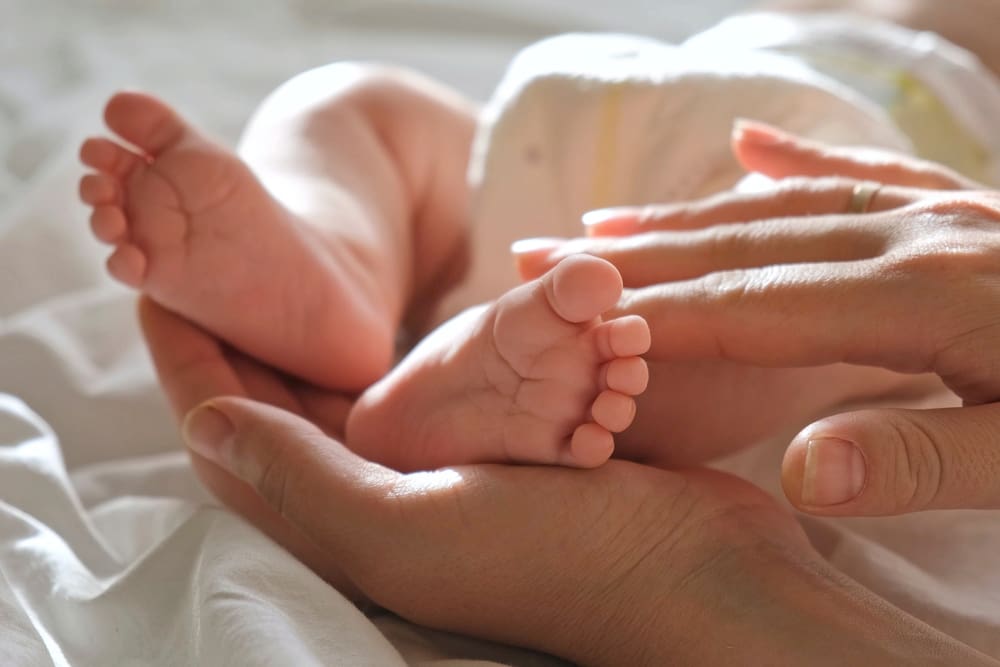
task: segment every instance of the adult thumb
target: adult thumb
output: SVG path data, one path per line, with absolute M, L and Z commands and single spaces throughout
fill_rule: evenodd
M 823 419 L 809 426 L 796 436 L 785 455 L 782 467 L 782 483 L 788 499 L 803 512 L 826 516 L 872 516 L 900 514 L 929 509 L 980 508 L 1000 508 L 1000 403 L 972 407 L 926 410 L 876 409 L 842 414 Z
M 310 422 L 284 410 L 244 398 L 222 397 L 202 403 L 187 414 L 183 426 L 184 437 L 189 448 L 197 455 L 215 464 L 250 486 L 271 508 L 322 548 L 348 556 L 344 551 L 353 545 L 364 548 L 395 520 L 395 515 L 386 508 L 391 489 L 399 474 L 357 456 Z

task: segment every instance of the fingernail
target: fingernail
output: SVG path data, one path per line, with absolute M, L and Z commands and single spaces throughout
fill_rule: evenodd
M 801 499 L 803 504 L 818 507 L 837 505 L 850 501 L 860 494 L 866 481 L 866 464 L 862 452 L 855 444 L 845 440 L 830 437 L 813 439 L 808 442 L 807 447 Z
M 734 123 L 733 130 L 733 139 L 742 142 L 749 142 L 759 146 L 772 146 L 782 143 L 786 138 L 786 134 L 776 127 L 763 123 L 739 117 Z
M 232 422 L 220 411 L 210 405 L 202 405 L 189 412 L 183 422 L 182 433 L 187 445 L 192 451 L 209 460 L 219 463 L 223 463 L 227 460 L 234 428 Z
M 511 244 L 510 251 L 516 255 L 522 255 L 552 251 L 563 245 L 567 239 L 555 238 L 548 238 L 540 237 L 536 238 L 523 239 L 516 241 Z
M 581 221 L 583 225 L 590 227 L 601 225 L 607 222 L 624 218 L 635 219 L 639 217 L 642 211 L 638 208 L 634 207 L 610 207 L 606 208 L 592 210 L 585 213 L 581 216 Z
M 641 232 L 645 215 L 645 209 L 633 207 L 614 207 L 589 211 L 582 216 L 581 220 L 585 228 L 585 234 L 592 237 L 599 236 L 625 236 Z

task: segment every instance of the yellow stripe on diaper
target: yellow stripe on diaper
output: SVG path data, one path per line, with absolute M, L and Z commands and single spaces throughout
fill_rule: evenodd
M 604 89 L 600 102 L 595 158 L 591 195 L 590 209 L 602 208 L 620 203 L 613 200 L 614 180 L 617 155 L 617 138 L 620 122 L 624 84 L 611 84 Z
M 825 50 L 800 49 L 784 51 L 804 59 L 808 64 L 862 93 L 885 109 L 895 123 L 911 140 L 920 157 L 945 164 L 975 179 L 987 180 L 990 161 L 990 151 L 970 133 L 934 90 L 917 76 L 904 68 L 879 62 L 863 55 Z
M 987 167 L 989 160 L 989 152 L 961 124 L 940 98 L 923 82 L 906 71 L 897 72 L 895 80 L 897 95 L 887 109 L 896 123 L 912 140 L 919 156 L 946 164 L 967 175 L 980 180 L 988 180 Z

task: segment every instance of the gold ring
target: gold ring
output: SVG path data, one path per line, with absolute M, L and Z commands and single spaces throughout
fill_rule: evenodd
M 884 185 L 873 181 L 864 181 L 854 185 L 847 211 L 850 214 L 863 214 L 869 212 L 870 208 L 875 196 Z

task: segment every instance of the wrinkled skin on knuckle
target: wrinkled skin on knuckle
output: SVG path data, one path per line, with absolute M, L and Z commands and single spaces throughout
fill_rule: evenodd
M 1000 395 L 1000 313 L 1000 209 L 993 200 L 974 199 L 936 202 L 915 212 L 908 238 L 887 257 L 887 274 L 910 282 L 925 313 L 923 333 L 933 350 L 932 367 L 956 393 L 968 402 L 978 403 L 996 400 Z
M 1000 194 L 996 193 L 973 192 L 969 193 L 953 193 L 935 198 L 926 203 L 914 207 L 913 212 L 923 220 L 925 231 L 948 229 L 976 229 L 995 234 L 1000 230 Z
M 967 405 L 983 404 L 1000 400 L 1000 290 L 993 288 L 990 295 L 993 299 L 978 303 L 956 303 L 953 307 L 954 312 L 951 318 L 956 325 L 952 333 L 943 340 L 934 360 L 934 369 L 949 388 L 962 398 Z
M 771 202 L 771 209 L 776 217 L 781 216 L 782 212 L 786 211 L 795 206 L 796 202 L 815 188 L 815 182 L 810 179 L 802 177 L 791 177 L 781 181 L 777 189 L 768 194 Z
M 944 463 L 938 444 L 932 434 L 913 421 L 907 418 L 903 412 L 891 413 L 882 424 L 882 437 L 878 445 L 883 451 L 885 464 L 878 479 L 869 481 L 869 489 L 875 484 L 888 491 L 884 501 L 886 513 L 893 514 L 915 511 L 932 505 L 940 494 Z
M 753 286 L 749 272 L 738 271 L 725 271 L 708 274 L 697 282 L 696 300 L 707 306 L 721 309 L 735 307 L 744 303 L 748 293 Z
M 704 212 L 704 206 L 702 202 L 694 202 L 686 205 L 664 204 L 653 204 L 641 206 L 637 212 L 637 220 L 641 228 L 648 230 L 660 230 L 685 229 L 693 226 L 694 221 Z
M 850 202 L 850 193 L 854 181 L 838 176 L 819 176 L 817 177 L 790 177 L 780 182 L 779 188 L 774 194 L 774 215 L 780 218 L 783 211 L 796 211 L 797 215 L 824 214 L 830 213 L 829 206 L 829 194 L 834 193 L 844 193 L 843 205 L 842 210 L 846 211 Z M 815 211 L 804 204 L 818 202 Z
M 284 447 L 272 450 L 266 459 L 261 460 L 253 485 L 257 491 L 280 516 L 288 518 L 287 510 L 288 496 L 289 489 L 295 487 L 289 483 L 292 471 L 297 469 L 289 448 Z
M 794 305 L 802 296 L 803 287 L 797 278 L 796 269 L 793 265 L 774 265 L 754 269 L 725 271 L 707 275 L 695 285 L 692 301 L 702 320 L 706 354 L 718 359 L 743 362 L 749 359 L 763 363 L 773 363 L 774 359 L 764 355 L 782 354 L 758 348 L 755 342 L 797 321 L 801 316 Z M 741 324 L 744 320 L 750 323 L 745 326 Z M 747 330 L 752 330 L 753 335 L 748 335 Z

